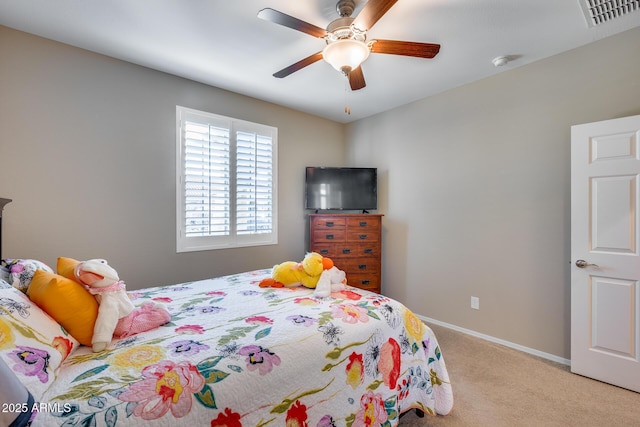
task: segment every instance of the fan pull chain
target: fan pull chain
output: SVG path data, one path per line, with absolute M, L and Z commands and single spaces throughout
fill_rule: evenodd
M 344 111 L 346 115 L 350 115 L 351 114 L 351 110 L 348 104 L 348 92 L 350 88 L 348 86 L 348 79 L 345 79 L 345 87 L 344 91 L 345 95 L 345 102 Z

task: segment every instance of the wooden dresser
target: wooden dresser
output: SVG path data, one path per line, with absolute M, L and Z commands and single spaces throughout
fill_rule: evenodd
M 381 235 L 383 214 L 310 214 L 310 251 L 319 253 L 332 259 L 335 265 L 346 273 L 348 285 L 380 293 L 381 289 L 381 262 L 382 242 Z

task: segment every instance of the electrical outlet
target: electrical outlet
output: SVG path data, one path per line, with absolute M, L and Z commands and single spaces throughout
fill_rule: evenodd
M 474 309 L 479 310 L 479 298 L 477 297 L 472 296 L 471 299 L 471 308 Z

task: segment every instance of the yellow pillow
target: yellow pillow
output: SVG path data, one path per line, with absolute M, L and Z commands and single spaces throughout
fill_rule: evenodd
M 75 267 L 81 262 L 72 258 L 59 257 L 57 260 L 57 273 L 65 278 L 73 280 L 77 282 L 78 281 L 75 276 L 74 271 Z
M 36 270 L 27 293 L 31 300 L 61 325 L 65 328 L 67 332 L 83 345 L 92 346 L 91 342 L 95 323 L 98 313 L 98 303 L 93 295 L 88 292 L 81 284 L 62 276 L 41 270 Z

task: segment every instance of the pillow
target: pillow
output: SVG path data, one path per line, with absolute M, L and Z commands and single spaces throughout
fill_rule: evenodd
M 6 281 L 9 279 L 9 275 L 10 271 L 9 270 L 5 265 L 6 260 L 2 259 L 0 261 L 0 279 L 4 281 Z
M 81 262 L 72 258 L 60 257 L 57 260 L 57 274 L 58 274 L 66 278 L 71 280 L 78 281 L 74 273 L 75 267 Z
M 0 358 L 7 364 L 20 380 L 33 394 L 38 401 L 56 378 L 60 366 L 67 356 L 79 346 L 79 342 L 71 336 L 58 323 L 31 301 L 20 291 L 12 287 L 1 287 L 0 292 Z
M 77 340 L 82 344 L 90 346 L 94 327 L 98 312 L 98 303 L 94 296 L 78 283 L 62 276 L 37 269 L 28 290 L 28 294 L 31 300 L 57 321 Z
M 53 273 L 52 269 L 44 263 L 40 261 L 31 259 L 4 259 L 1 261 L 2 269 L 2 278 L 8 282 L 14 287 L 26 293 L 30 283 L 36 270 L 42 270 Z

